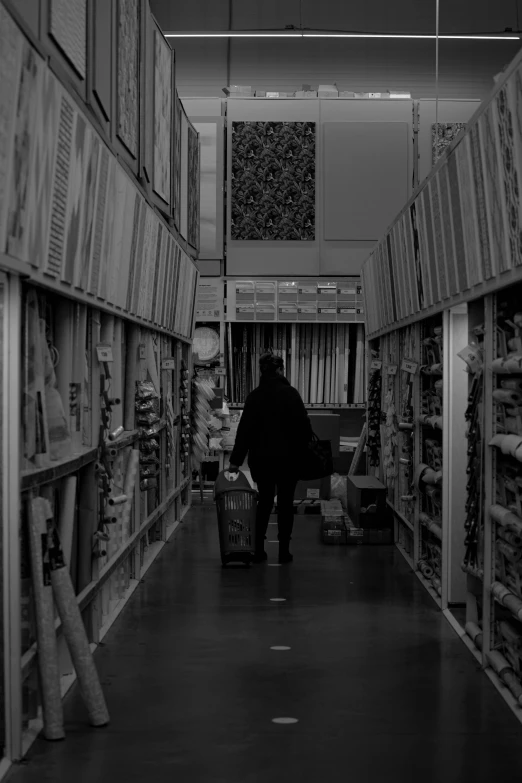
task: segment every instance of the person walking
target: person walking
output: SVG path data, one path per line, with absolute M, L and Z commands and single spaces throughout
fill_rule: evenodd
M 299 458 L 312 436 L 311 423 L 299 392 L 291 386 L 284 374 L 284 363 L 282 358 L 272 353 L 265 353 L 259 359 L 260 375 L 259 386 L 247 396 L 237 432 L 234 448 L 230 456 L 228 471 L 237 472 L 248 454 L 248 463 L 252 477 L 258 488 L 258 500 L 256 520 L 255 562 L 259 563 L 267 559 L 264 545 L 269 519 L 277 493 L 279 557 L 279 563 L 288 563 L 294 560 L 289 548 L 293 528 L 294 514 L 293 502 L 295 490 L 299 475 Z

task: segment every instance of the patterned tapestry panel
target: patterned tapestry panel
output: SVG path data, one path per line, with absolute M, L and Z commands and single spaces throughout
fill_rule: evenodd
M 199 244 L 199 191 L 200 193 L 199 180 L 200 175 L 199 168 L 199 145 L 198 134 L 190 124 L 188 130 L 188 241 L 193 247 L 198 248 Z
M 435 165 L 444 151 L 453 141 L 459 134 L 461 130 L 463 130 L 467 127 L 466 123 L 440 123 L 432 125 L 432 164 Z
M 154 66 L 154 190 L 166 203 L 170 205 L 171 191 L 172 107 L 172 50 L 162 35 L 155 29 Z
M 51 0 L 50 15 L 50 31 L 57 44 L 78 72 L 83 79 L 86 75 L 87 0 Z
M 315 122 L 233 122 L 232 137 L 232 166 L 231 235 L 233 240 L 315 240 L 315 153 L 316 143 Z
M 139 0 L 118 0 L 118 36 L 117 59 L 117 95 L 118 117 L 118 135 L 134 158 L 138 158 L 139 120 L 139 53 L 140 31 L 140 7 Z

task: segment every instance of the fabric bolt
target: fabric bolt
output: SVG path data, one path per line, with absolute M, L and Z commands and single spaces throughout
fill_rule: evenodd
M 301 240 L 310 241 L 315 239 L 315 122 L 238 122 L 232 123 L 231 236 L 233 240 Z
M 406 260 L 403 252 L 400 231 L 401 222 L 399 220 L 392 228 L 391 235 L 393 252 L 396 259 L 396 264 L 399 274 L 400 288 L 402 292 L 402 317 L 405 318 L 411 313 L 411 306 L 409 286 L 409 282 L 407 274 L 407 269 Z
M 433 224 L 433 236 L 435 251 L 436 262 L 439 273 L 441 299 L 448 299 L 448 284 L 446 272 L 446 262 L 445 257 L 441 213 L 438 172 L 429 183 L 431 199 Z
M 444 152 L 458 136 L 462 130 L 465 130 L 467 126 L 466 123 L 437 123 L 432 125 L 432 163 L 434 166 Z
M 498 170 L 498 162 L 496 152 L 494 128 L 487 111 L 481 115 L 478 121 L 479 138 L 485 164 L 484 168 L 486 199 L 486 211 L 488 218 L 491 247 L 492 264 L 494 269 L 494 275 L 510 269 L 510 260 L 506 256 L 506 250 L 504 242 L 504 230 Z
M 96 212 L 94 222 L 94 231 L 92 253 L 91 265 L 89 277 L 89 293 L 96 295 L 98 290 L 101 267 L 102 244 L 104 231 L 108 181 L 109 176 L 110 154 L 105 146 L 101 144 L 101 154 L 96 201 Z
M 458 291 L 464 291 L 469 288 L 465 258 L 464 231 L 462 217 L 460 196 L 457 165 L 455 155 L 451 155 L 448 159 L 448 173 L 453 225 L 453 231 L 455 243 L 455 258 L 457 270 Z
M 519 211 L 520 203 L 519 178 L 517 170 L 518 163 L 514 143 L 514 137 L 513 118 L 508 101 L 507 88 L 503 87 L 496 97 L 495 103 L 499 143 L 500 147 L 501 175 L 503 182 L 503 191 L 505 207 L 503 211 L 509 244 L 511 261 L 516 266 L 520 266 L 522 262 L 522 236 L 520 215 Z
M 438 171 L 439 184 L 441 201 L 442 221 L 445 249 L 447 261 L 448 279 L 448 289 L 450 297 L 458 291 L 458 285 L 455 260 L 456 255 L 451 208 L 451 200 L 449 182 L 448 166 L 445 166 Z
M 486 209 L 483 167 L 479 141 L 479 134 L 477 125 L 475 123 L 470 130 L 470 139 L 472 159 L 473 181 L 475 200 L 478 222 L 480 255 L 483 279 L 487 280 L 491 278 L 493 274 L 492 268 L 490 242 Z
M 116 183 L 116 171 L 117 161 L 110 155 L 107 178 L 107 193 L 104 225 L 104 231 L 101 249 L 101 253 L 98 284 L 97 296 L 103 299 L 107 298 L 107 280 L 108 274 L 112 261 L 112 241 L 114 230 L 114 220 L 116 191 L 115 187 Z

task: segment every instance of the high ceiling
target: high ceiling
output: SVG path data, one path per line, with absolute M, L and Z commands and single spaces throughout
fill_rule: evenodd
M 283 28 L 287 25 L 321 28 L 345 29 L 366 32 L 433 32 L 435 25 L 435 0 L 367 0 L 363 2 L 348 2 L 344 0 L 254 0 L 166 0 L 151 0 L 152 9 L 164 30 L 219 30 L 228 29 L 231 18 L 233 29 L 254 29 Z M 520 10 L 520 0 L 440 0 L 440 22 L 441 32 L 450 33 L 501 31 L 507 27 L 518 28 L 517 14 Z

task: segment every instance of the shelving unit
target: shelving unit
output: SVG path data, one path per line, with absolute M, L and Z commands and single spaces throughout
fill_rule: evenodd
M 363 266 L 362 274 L 369 344 L 374 361 L 382 362 L 382 409 L 387 403 L 399 411 L 399 451 L 405 453 L 401 438 L 407 438 L 404 476 L 400 493 L 385 470 L 387 456 L 398 447 L 392 412 L 381 426 L 382 441 L 372 460 L 387 480 L 388 500 L 395 513 L 397 546 L 447 619 L 517 716 L 522 721 L 522 482 L 520 466 L 522 459 L 522 315 L 518 308 L 522 293 L 522 268 L 519 244 L 519 193 L 514 184 L 522 178 L 522 137 L 517 124 L 522 58 L 520 54 L 503 74 L 491 94 L 469 122 L 466 131 L 451 144 Z M 401 364 L 394 387 L 387 366 Z M 395 301 L 392 292 L 401 290 L 403 295 Z
M 23 3 L 0 2 L 0 71 L 7 87 L 0 97 L 0 109 L 8 132 L 0 139 L 3 187 L 0 192 L 0 310 L 2 455 L 0 477 L 3 564 L 0 582 L 4 608 L 1 631 L 2 699 L 0 774 L 25 754 L 43 726 L 35 600 L 40 585 L 32 578 L 29 538 L 30 510 L 35 497 L 48 500 L 50 512 L 46 524 L 59 538 L 91 650 L 99 644 L 190 506 L 191 492 L 186 410 L 190 410 L 190 390 L 183 392 L 181 375 L 192 371 L 191 342 L 195 323 L 199 213 L 199 139 L 181 106 L 174 84 L 174 54 L 151 14 L 147 0 L 79 4 L 87 15 L 71 14 L 57 28 L 53 1 Z M 76 679 L 60 619 L 55 615 L 61 695 Z M 84 25 L 67 32 L 67 24 Z

